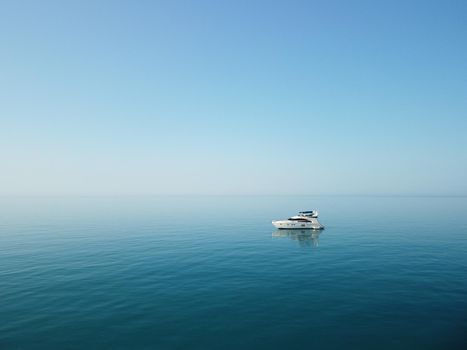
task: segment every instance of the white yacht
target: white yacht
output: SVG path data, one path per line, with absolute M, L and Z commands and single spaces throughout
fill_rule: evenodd
M 319 223 L 318 219 L 318 212 L 315 210 L 311 211 L 305 211 L 299 212 L 299 214 L 295 216 L 290 217 L 289 219 L 283 220 L 272 221 L 272 223 L 276 228 L 281 229 L 310 229 L 319 230 L 324 229 L 324 226 Z

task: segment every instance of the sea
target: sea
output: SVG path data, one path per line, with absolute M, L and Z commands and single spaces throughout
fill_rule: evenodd
M 228 196 L 76 197 L 0 197 L 0 349 L 312 349 L 467 349 L 467 197 L 321 196 Z M 293 230 L 276 231 L 270 221 L 295 215 L 299 210 L 319 210 L 323 231 Z

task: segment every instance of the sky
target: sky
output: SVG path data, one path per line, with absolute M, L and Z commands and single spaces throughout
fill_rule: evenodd
M 101 0 L 53 1 L 0 0 L 0 195 L 339 195 L 467 195 L 467 1 L 251 1 L 105 1 Z

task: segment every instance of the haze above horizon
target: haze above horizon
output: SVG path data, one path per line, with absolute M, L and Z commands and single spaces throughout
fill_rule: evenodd
M 389 2 L 347 1 L 89 1 L 1 1 L 0 13 L 0 195 L 214 195 L 227 194 L 280 195 L 311 194 L 324 195 L 353 194 L 376 195 L 467 195 L 467 1 L 393 1 Z

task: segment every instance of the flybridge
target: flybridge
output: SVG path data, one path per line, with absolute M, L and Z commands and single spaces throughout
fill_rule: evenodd
M 299 214 L 300 216 L 315 217 L 315 218 L 318 217 L 318 211 L 313 211 L 314 210 L 310 211 L 303 211 L 299 212 Z

